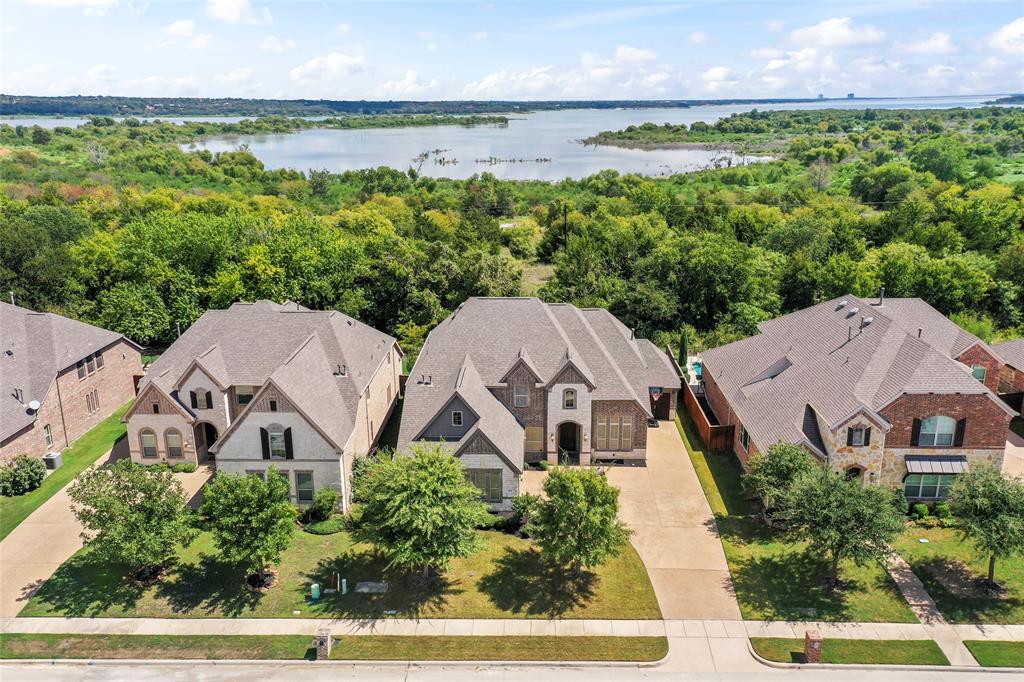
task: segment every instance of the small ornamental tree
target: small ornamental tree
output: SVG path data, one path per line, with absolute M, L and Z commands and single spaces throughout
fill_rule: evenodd
M 894 491 L 883 486 L 865 485 L 856 481 L 848 481 L 843 474 L 824 467 L 818 467 L 813 471 L 800 475 L 787 486 L 781 500 L 778 515 L 785 523 L 788 534 L 795 540 L 809 540 L 809 553 L 828 558 L 828 571 L 825 585 L 828 592 L 832 592 L 838 585 L 839 564 L 843 560 L 851 560 L 858 565 L 883 559 L 889 550 L 889 544 L 904 526 L 904 520 Z
M 388 557 L 389 566 L 405 570 L 418 570 L 423 578 L 427 578 L 431 569 L 445 569 L 452 558 L 468 556 L 479 548 L 475 528 L 489 518 L 487 507 L 481 500 L 481 491 L 466 479 L 461 462 L 450 454 L 440 444 L 422 445 L 410 446 L 410 455 L 370 459 L 360 479 L 359 494 L 363 511 L 354 532 L 356 538 L 372 545 Z
M 1021 479 L 1004 476 L 992 467 L 978 466 L 965 473 L 958 475 L 950 493 L 950 506 L 957 523 L 960 534 L 975 546 L 979 552 L 989 557 L 987 580 L 990 586 L 995 586 L 995 568 L 997 558 L 1007 558 L 1024 552 L 1024 483 Z
M 766 509 L 774 509 L 783 497 L 786 489 L 799 476 L 814 470 L 816 465 L 806 450 L 799 446 L 779 441 L 768 448 L 766 453 L 759 453 L 750 459 L 748 473 L 743 476 L 742 481 L 743 486 L 747 491 L 756 495 L 762 500 Z
M 183 487 L 170 471 L 153 471 L 128 459 L 123 459 L 110 466 L 90 468 L 83 472 L 69 489 L 75 515 L 86 530 L 81 537 L 89 543 L 94 553 L 133 572 L 137 579 L 147 581 L 159 576 L 179 545 L 187 545 L 195 536 Z
M 544 483 L 545 498 L 537 505 L 527 529 L 529 536 L 536 541 L 545 557 L 557 564 L 570 567 L 574 573 L 579 574 L 583 567 L 594 567 L 619 554 L 627 542 L 631 531 L 618 519 L 619 503 L 619 490 L 608 484 L 605 477 L 593 469 L 573 469 L 559 468 L 551 471 Z
M 266 567 L 279 561 L 281 555 L 289 546 L 294 532 L 297 509 L 289 501 L 289 481 L 271 465 L 265 478 L 255 475 L 241 475 L 218 473 L 205 489 L 200 514 L 210 529 L 220 553 L 225 560 L 238 563 L 245 567 L 248 584 L 260 588 L 269 586 L 273 583 Z

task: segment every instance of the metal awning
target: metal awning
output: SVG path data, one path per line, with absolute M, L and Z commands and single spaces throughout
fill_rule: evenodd
M 909 473 L 957 474 L 966 472 L 968 468 L 966 456 L 940 456 L 906 455 L 905 460 L 906 466 Z

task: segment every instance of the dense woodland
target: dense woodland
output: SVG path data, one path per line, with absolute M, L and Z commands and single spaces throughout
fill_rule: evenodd
M 58 312 L 116 329 L 144 344 L 166 344 L 207 309 L 256 298 L 292 299 L 314 308 L 340 309 L 394 335 L 414 354 L 430 329 L 468 296 L 538 294 L 549 300 L 607 307 L 640 334 L 673 344 L 685 325 L 699 348 L 753 334 L 764 319 L 842 294 L 920 296 L 987 340 L 1024 332 L 1024 111 L 994 108 L 945 111 L 826 111 L 746 114 L 684 131 L 711 143 L 736 141 L 736 134 L 776 140 L 780 160 L 656 179 L 605 171 L 577 182 L 502 181 L 486 174 L 466 180 L 439 180 L 405 169 L 380 168 L 336 174 L 314 169 L 268 170 L 246 149 L 218 154 L 182 149 L 181 142 L 223 130 L 194 122 L 185 126 L 99 118 L 77 129 L 0 125 L 0 288 L 26 307 Z M 278 126 L 268 119 L 233 126 Z

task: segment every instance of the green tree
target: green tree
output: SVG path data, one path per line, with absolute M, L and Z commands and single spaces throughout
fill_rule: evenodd
M 569 566 L 574 573 L 579 574 L 583 567 L 594 567 L 619 554 L 628 541 L 631 531 L 618 519 L 619 503 L 619 491 L 608 483 L 605 476 L 593 469 L 578 469 L 556 468 L 550 472 L 543 485 L 545 496 L 532 516 L 527 532 L 536 541 L 545 557 L 558 565 Z
M 799 476 L 784 491 L 777 516 L 794 540 L 806 540 L 809 544 L 808 551 L 813 555 L 827 558 L 828 564 L 825 588 L 830 593 L 838 586 L 840 561 L 850 560 L 859 565 L 882 559 L 889 550 L 889 544 L 902 529 L 904 522 L 895 491 L 882 486 L 864 485 L 858 481 L 848 481 L 842 473 L 825 467 L 817 467 L 815 471 Z
M 479 543 L 475 530 L 488 516 L 487 506 L 481 501 L 481 491 L 466 479 L 461 462 L 439 444 L 424 445 L 416 444 L 410 447 L 409 457 L 400 455 L 393 458 L 376 458 L 365 467 L 360 476 L 359 489 L 362 511 L 354 533 L 357 538 L 374 546 L 388 557 L 389 565 L 404 570 L 419 570 L 422 577 L 426 579 L 431 569 L 445 569 L 451 559 L 470 555 L 478 549 Z
M 742 484 L 746 490 L 758 496 L 763 502 L 766 508 L 772 509 L 783 499 L 788 488 L 796 479 L 815 470 L 816 465 L 808 453 L 803 447 L 780 441 L 768 447 L 766 453 L 759 453 L 750 459 L 748 471 L 742 478 Z
M 960 534 L 977 548 L 978 552 L 989 557 L 987 581 L 993 585 L 997 558 L 1007 558 L 1024 552 L 1024 480 L 1005 476 L 992 467 L 978 466 L 958 476 L 950 492 L 950 504 Z
M 220 554 L 225 560 L 241 564 L 246 571 L 250 584 L 261 586 L 268 584 L 267 566 L 279 561 L 281 555 L 290 545 L 294 531 L 297 509 L 289 502 L 289 481 L 272 466 L 268 469 L 266 477 L 220 473 L 206 486 L 199 512 L 212 533 Z
M 170 319 L 167 309 L 156 288 L 150 284 L 136 284 L 129 282 L 122 282 L 99 295 L 99 325 L 120 333 L 141 344 L 147 344 L 164 337 L 169 333 Z
M 931 172 L 937 179 L 945 181 L 961 181 L 965 178 L 967 169 L 966 150 L 962 142 L 955 138 L 944 136 L 919 142 L 910 150 L 910 158 L 914 166 L 918 170 Z
M 75 515 L 85 529 L 82 536 L 95 554 L 131 570 L 137 579 L 147 580 L 157 577 L 167 565 L 178 546 L 187 546 L 195 536 L 187 499 L 181 484 L 170 471 L 155 471 L 128 459 L 122 459 L 112 465 L 89 468 L 80 475 L 69 489 Z

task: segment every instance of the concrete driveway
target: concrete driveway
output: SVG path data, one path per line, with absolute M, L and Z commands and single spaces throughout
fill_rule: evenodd
M 740 620 L 741 616 L 732 589 L 731 578 L 714 522 L 714 518 L 675 424 L 663 421 L 658 428 L 648 429 L 647 467 L 608 467 L 608 481 L 620 489 L 621 519 L 635 531 L 631 541 L 645 563 L 665 619 L 706 619 Z M 537 492 L 541 487 L 545 472 L 527 471 L 524 475 L 523 490 Z
M 1024 476 L 1024 438 L 1011 430 L 1008 434 L 1003 465 L 1003 472 L 1011 476 Z
M 0 618 L 15 617 L 30 597 L 63 563 L 82 547 L 81 527 L 71 510 L 71 504 L 65 487 L 39 507 L 0 543 Z M 202 466 L 193 474 L 175 474 L 185 488 L 188 497 L 193 498 L 213 473 L 212 466 Z M 100 458 L 100 464 L 120 458 L 116 451 Z

